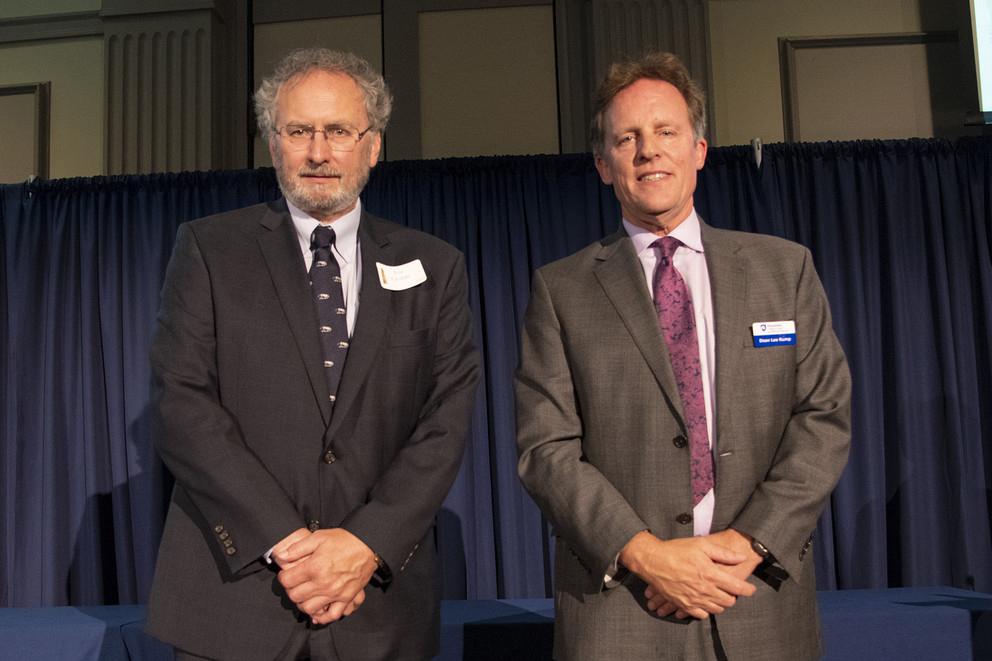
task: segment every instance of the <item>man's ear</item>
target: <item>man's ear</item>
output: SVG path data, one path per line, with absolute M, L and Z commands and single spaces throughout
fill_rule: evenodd
M 701 138 L 696 141 L 695 147 L 696 157 L 696 169 L 700 170 L 704 167 L 708 146 L 708 144 L 705 138 Z
M 607 185 L 613 185 L 613 177 L 609 166 L 600 154 L 594 154 L 594 163 L 598 173 L 603 183 Z
M 270 156 L 271 161 L 274 165 L 277 161 L 276 153 L 277 145 L 277 135 L 274 133 L 270 133 L 267 142 L 268 149 Z
M 372 142 L 369 154 L 369 168 L 375 167 L 379 159 L 382 143 L 382 136 L 378 131 L 372 132 Z

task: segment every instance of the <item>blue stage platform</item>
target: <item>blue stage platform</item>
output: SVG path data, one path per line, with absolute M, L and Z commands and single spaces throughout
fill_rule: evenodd
M 820 592 L 819 597 L 825 645 L 826 661 L 992 661 L 992 595 L 953 588 L 938 587 Z M 144 606 L 108 606 L 23 609 L 0 609 L 0 661 L 172 661 L 172 650 L 143 632 Z M 486 661 L 490 659 L 524 661 L 550 658 L 554 608 L 551 599 L 521 599 L 517 600 L 445 601 L 442 606 L 442 661 Z

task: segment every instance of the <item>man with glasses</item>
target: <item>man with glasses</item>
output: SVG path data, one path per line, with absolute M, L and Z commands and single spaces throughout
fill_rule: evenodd
M 480 366 L 474 349 L 463 255 L 439 239 L 388 222 L 363 211 L 359 196 L 378 157 L 392 102 L 382 77 L 358 56 L 318 48 L 290 52 L 255 94 L 259 126 L 267 138 L 283 199 L 183 224 L 167 274 L 152 354 L 157 448 L 176 480 L 149 605 L 148 630 L 177 648 L 179 659 L 428 659 L 438 651 L 439 615 L 434 518 L 459 468 Z

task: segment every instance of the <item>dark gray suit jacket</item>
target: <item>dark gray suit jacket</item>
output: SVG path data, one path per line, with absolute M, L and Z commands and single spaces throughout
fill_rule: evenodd
M 604 588 L 603 577 L 626 541 L 646 528 L 662 539 L 692 536 L 691 497 L 688 447 L 673 441 L 683 430 L 681 403 L 651 297 L 629 236 L 622 230 L 569 257 L 542 268 L 535 275 L 531 301 L 526 315 L 516 387 L 520 478 L 557 530 L 555 651 L 559 659 L 663 659 L 710 658 L 712 649 L 698 622 L 687 625 L 659 619 L 645 610 L 644 582 L 629 574 L 617 589 Z M 819 515 L 846 462 L 849 444 L 850 377 L 844 355 L 832 330 L 828 305 L 807 249 L 774 237 L 718 230 L 702 224 L 702 239 L 712 288 L 716 347 L 716 467 L 714 532 L 731 527 L 754 536 L 769 548 L 790 576 L 778 592 L 752 577 L 759 590 L 717 618 L 722 641 L 730 659 L 804 659 L 820 654 L 810 537 Z M 751 323 L 795 319 L 798 344 L 759 349 L 752 346 Z
M 166 278 L 152 356 L 156 445 L 176 482 L 158 560 L 149 608 L 148 631 L 186 651 L 223 659 L 273 659 L 296 629 L 308 626 L 282 591 L 274 568 L 260 559 L 276 543 L 298 527 L 345 527 L 376 551 L 392 569 L 393 581 L 386 591 L 368 587 L 366 603 L 353 615 L 330 626 L 334 643 L 343 659 L 427 658 L 437 650 L 439 609 L 433 520 L 459 468 L 480 366 L 473 344 L 463 255 L 434 237 L 363 214 L 359 228 L 362 271 L 359 311 L 332 418 L 308 277 L 292 221 L 282 200 L 190 222 L 181 226 Z M 421 259 L 428 281 L 401 292 L 381 288 L 375 264 L 400 265 L 415 259 Z

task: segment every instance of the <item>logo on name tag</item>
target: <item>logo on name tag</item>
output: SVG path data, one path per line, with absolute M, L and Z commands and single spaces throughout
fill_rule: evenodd
M 752 324 L 753 346 L 760 348 L 792 345 L 796 345 L 796 326 L 793 320 L 786 321 L 775 321 L 757 322 Z

